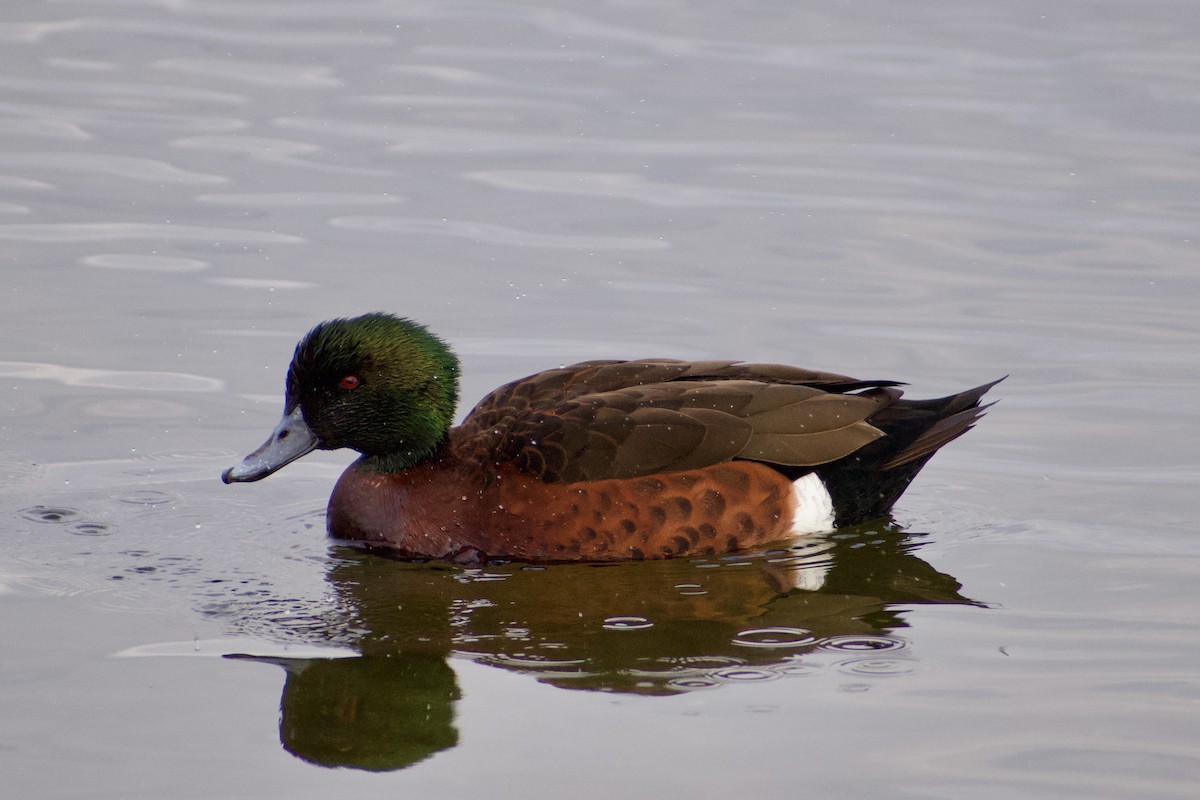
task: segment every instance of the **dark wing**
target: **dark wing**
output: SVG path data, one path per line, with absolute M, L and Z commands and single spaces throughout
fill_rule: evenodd
M 635 477 L 657 473 L 694 469 L 738 458 L 796 467 L 812 467 L 845 457 L 885 434 L 866 420 L 899 398 L 892 381 L 860 381 L 841 375 L 783 366 L 721 361 L 693 362 L 662 360 L 587 362 L 530 376 L 497 389 L 482 400 L 453 434 L 455 447 L 462 455 L 493 463 L 509 463 L 550 483 Z

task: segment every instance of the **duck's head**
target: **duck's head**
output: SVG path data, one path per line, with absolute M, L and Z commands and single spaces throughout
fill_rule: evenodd
M 457 359 L 443 341 L 413 321 L 378 312 L 350 319 L 336 319 L 318 324 L 298 344 L 288 372 L 284 416 L 270 437 L 261 447 L 221 475 L 225 483 L 259 480 L 312 450 L 348 447 L 363 454 L 374 467 L 387 471 L 407 468 L 431 456 L 448 433 L 457 403 L 459 369 Z

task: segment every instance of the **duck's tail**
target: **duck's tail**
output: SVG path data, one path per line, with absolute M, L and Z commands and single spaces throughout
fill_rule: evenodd
M 970 430 L 991 404 L 980 405 L 981 398 L 1002 379 L 946 397 L 924 400 L 901 399 L 899 391 L 891 388 L 871 390 L 890 393 L 897 399 L 868 420 L 887 435 L 851 455 L 817 469 L 832 498 L 838 526 L 854 525 L 886 515 L 924 465 L 937 450 Z

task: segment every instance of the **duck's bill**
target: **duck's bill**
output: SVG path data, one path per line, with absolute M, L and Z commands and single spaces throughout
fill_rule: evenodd
M 236 465 L 224 471 L 221 476 L 224 483 L 257 481 L 271 474 L 291 462 L 316 449 L 320 443 L 303 418 L 300 407 L 298 406 L 292 411 L 285 414 L 266 442 Z

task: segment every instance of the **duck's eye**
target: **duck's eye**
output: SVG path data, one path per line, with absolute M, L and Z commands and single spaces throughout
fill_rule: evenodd
M 338 384 L 341 389 L 350 390 L 357 388 L 361 382 L 360 378 L 356 375 L 351 374 L 341 378 Z

